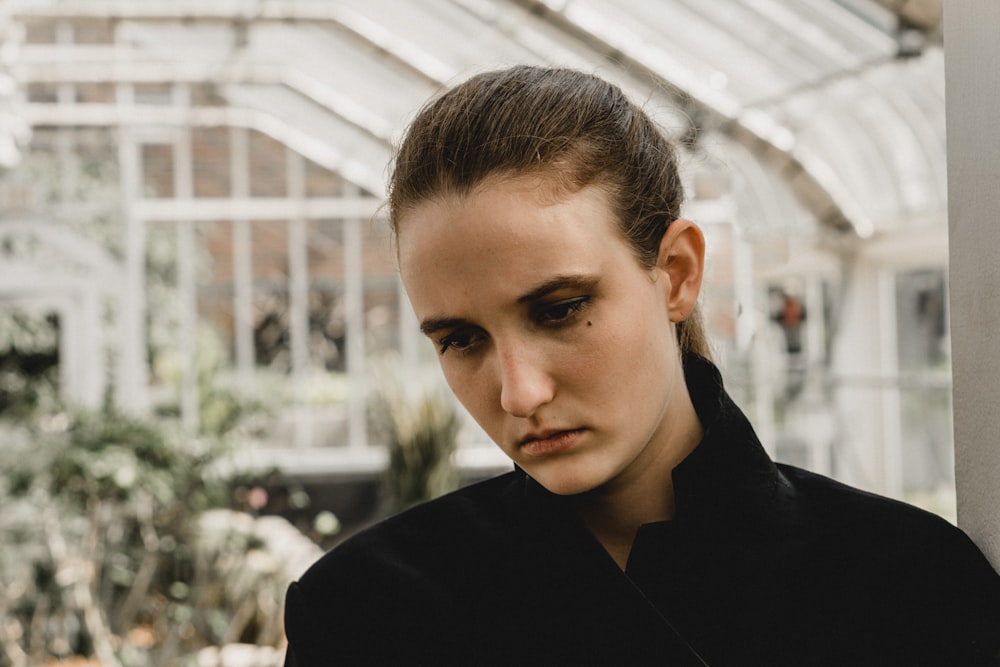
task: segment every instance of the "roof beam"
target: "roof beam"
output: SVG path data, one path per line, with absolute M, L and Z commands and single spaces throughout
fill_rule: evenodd
M 172 198 L 142 199 L 136 201 L 134 210 L 137 216 L 146 221 L 210 221 L 225 220 L 354 219 L 372 219 L 377 215 L 383 202 L 380 198 L 359 196 L 340 198 L 265 198 L 257 197 L 235 198 L 198 198 L 176 199 Z
M 319 140 L 305 129 L 293 126 L 280 117 L 259 111 L 234 107 L 181 107 L 123 104 L 50 104 L 30 103 L 23 106 L 23 114 L 32 126 L 65 126 L 69 127 L 88 126 L 182 127 L 189 126 L 212 127 L 242 127 L 266 134 L 316 163 L 341 175 L 346 179 L 374 193 L 383 193 L 384 187 L 381 170 L 351 157 L 329 143 Z

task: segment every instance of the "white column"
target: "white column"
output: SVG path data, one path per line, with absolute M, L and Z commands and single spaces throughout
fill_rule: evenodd
M 233 299 L 235 359 L 238 372 L 244 382 L 251 381 L 255 368 L 255 355 L 253 333 L 253 286 L 252 237 L 250 223 L 244 219 L 232 220 L 233 283 L 234 287 Z M 249 198 L 249 151 L 247 129 L 233 127 L 230 132 L 230 163 L 231 195 L 237 199 Z
M 80 334 L 84 342 L 84 366 L 83 370 L 81 404 L 95 410 L 101 406 L 104 396 L 106 373 L 106 353 L 102 322 L 103 296 L 97 287 L 90 284 L 82 288 L 79 296 L 80 318 Z
M 831 439 L 834 435 L 833 416 L 825 394 L 826 372 L 826 328 L 824 308 L 823 279 L 821 274 L 803 276 L 803 298 L 806 316 L 804 323 L 804 349 L 805 383 L 800 410 L 808 425 L 804 430 L 807 442 L 807 469 L 825 475 L 831 475 Z
M 183 220 L 176 223 L 177 271 L 177 288 L 179 317 L 178 346 L 182 364 L 181 395 L 181 411 L 182 425 L 188 433 L 198 432 L 200 420 L 200 401 L 198 381 L 197 342 L 198 315 L 197 310 L 197 257 L 198 253 L 195 222 L 190 220 Z M 187 126 L 180 126 L 177 131 L 173 146 L 174 176 L 174 195 L 177 200 L 188 201 L 193 197 L 193 162 L 191 129 Z M 190 108 L 190 92 L 186 86 L 176 86 L 173 92 L 174 105 L 183 108 Z
M 882 492 L 891 497 L 901 498 L 903 491 L 903 455 L 901 419 L 901 401 L 899 380 L 896 275 L 892 268 L 883 268 L 878 275 L 879 309 L 879 352 L 880 375 L 882 379 L 881 423 L 882 471 Z
M 996 266 L 996 248 L 1000 242 L 1000 190 L 997 186 L 997 175 L 1000 171 L 1000 134 L 996 126 L 996 110 L 1000 105 L 1000 69 L 994 65 L 1000 60 L 1000 2 L 944 2 L 949 194 L 950 312 L 951 323 L 957 507 L 959 524 L 979 545 L 996 568 L 1000 568 L 1000 409 L 1000 334 L 1000 273 Z
M 348 444 L 353 450 L 367 447 L 366 399 L 368 386 L 365 367 L 365 319 L 363 299 L 364 283 L 362 260 L 363 252 L 362 221 L 355 218 L 343 220 L 344 276 L 346 327 L 346 366 L 351 388 L 348 403 Z M 355 187 L 345 185 L 343 196 L 356 196 L 358 191 Z
M 141 164 L 139 146 L 129 126 L 119 126 L 119 166 L 125 237 L 125 270 L 118 315 L 120 341 L 116 363 L 117 379 L 115 398 L 120 409 L 131 414 L 144 414 L 148 407 L 148 375 L 145 284 L 146 280 L 145 264 L 146 234 L 144 223 L 136 214 L 135 207 L 141 181 Z M 117 102 L 119 106 L 132 106 L 133 92 L 131 85 L 123 84 L 117 87 Z
M 883 416 L 883 390 L 886 380 L 881 374 L 881 356 L 882 352 L 879 292 L 871 287 L 879 284 L 879 269 L 862 258 L 849 272 L 850 281 L 843 293 L 838 330 L 833 349 L 834 402 L 838 444 L 834 472 L 839 480 L 875 492 L 884 494 L 884 460 L 882 444 Z
M 301 215 L 288 222 L 287 246 L 289 273 L 289 325 L 291 373 L 296 389 L 296 418 L 294 424 L 294 444 L 298 447 L 312 446 L 312 415 L 301 391 L 307 381 L 310 369 L 309 338 L 309 291 L 307 222 Z M 288 196 L 296 201 L 303 201 L 305 197 L 305 164 L 302 156 L 289 148 L 286 153 Z
M 72 205 L 75 195 L 78 166 L 75 149 L 75 129 L 71 127 L 63 127 L 58 130 L 56 149 L 59 168 L 59 196 L 60 204 L 67 207 Z M 68 48 L 72 46 L 75 40 L 75 32 L 73 24 L 66 21 L 61 21 L 56 25 L 55 34 L 55 43 L 64 48 Z M 69 107 L 76 104 L 76 84 L 63 81 L 58 84 L 57 91 L 57 101 L 60 106 Z

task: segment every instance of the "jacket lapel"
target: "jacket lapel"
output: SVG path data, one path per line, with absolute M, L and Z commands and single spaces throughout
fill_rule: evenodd
M 512 556 L 518 560 L 511 570 L 522 573 L 518 588 L 526 592 L 526 598 L 539 601 L 518 606 L 524 635 L 516 639 L 534 662 L 552 646 L 552 632 L 572 639 L 570 643 L 577 655 L 567 656 L 564 649 L 552 657 L 552 664 L 647 664 L 697 666 L 705 664 L 617 565 L 562 499 L 548 492 L 523 473 L 506 490 L 504 501 L 509 509 L 510 533 L 513 537 Z

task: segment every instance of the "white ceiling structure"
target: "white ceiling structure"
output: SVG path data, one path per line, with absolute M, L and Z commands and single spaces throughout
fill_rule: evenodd
M 943 221 L 945 208 L 943 59 L 938 37 L 939 3 L 923 1 L 815 0 L 415 0 L 14 0 L 6 4 L 9 18 L 24 22 L 88 18 L 113 21 L 115 44 L 82 45 L 63 34 L 54 45 L 25 44 L 4 62 L 18 82 L 84 83 L 211 82 L 229 107 L 221 111 L 200 110 L 202 124 L 231 122 L 264 131 L 378 197 L 382 196 L 386 163 L 408 117 L 434 92 L 476 71 L 521 62 L 566 65 L 593 71 L 619 82 L 688 147 L 692 173 L 723 173 L 727 203 L 715 215 L 731 218 L 748 235 L 820 229 L 862 238 L 904 227 Z M 32 126 L 58 121 L 59 114 L 73 114 L 75 123 L 108 122 L 99 106 L 31 103 L 22 112 Z M 718 195 L 693 183 L 693 207 Z

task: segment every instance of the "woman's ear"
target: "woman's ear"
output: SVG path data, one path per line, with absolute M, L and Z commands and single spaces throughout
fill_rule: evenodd
M 666 274 L 668 290 L 667 299 L 670 321 L 679 322 L 687 318 L 696 305 L 703 277 L 705 245 L 704 237 L 699 227 L 692 221 L 685 219 L 677 219 L 669 225 L 661 240 L 656 270 Z

